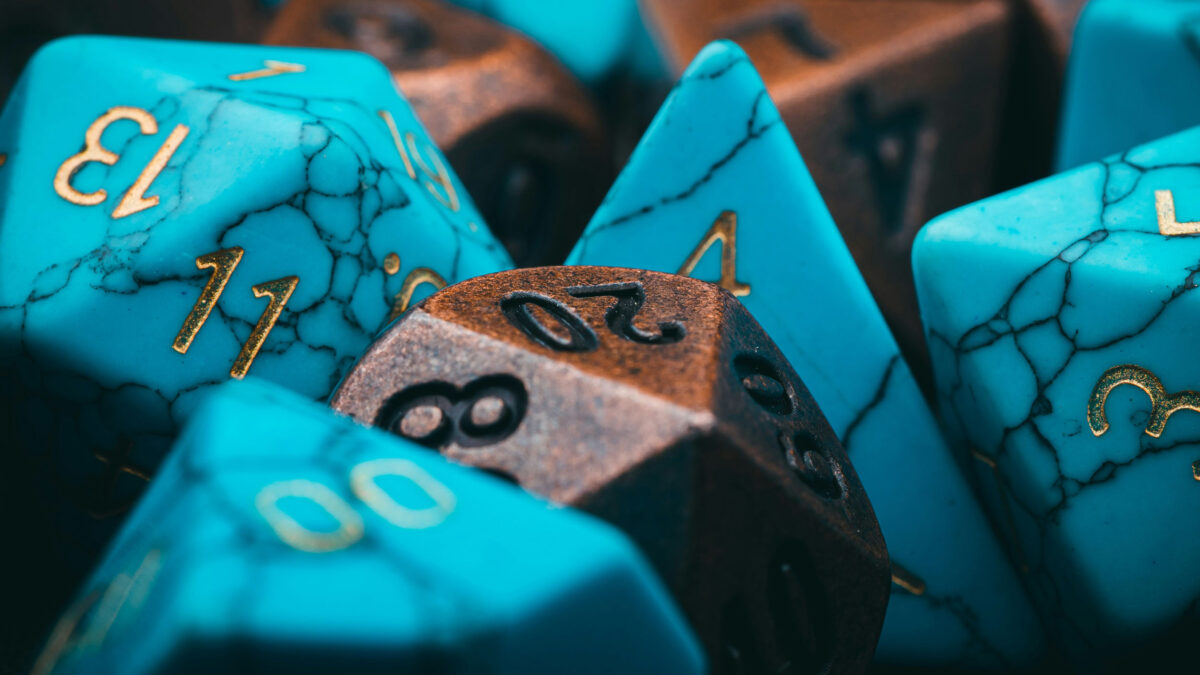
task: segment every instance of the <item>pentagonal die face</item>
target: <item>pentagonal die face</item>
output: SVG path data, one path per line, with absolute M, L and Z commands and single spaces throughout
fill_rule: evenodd
M 715 663 L 727 673 L 775 667 L 792 661 L 847 669 L 868 662 L 887 601 L 889 575 L 886 554 L 871 507 L 839 443 L 793 370 L 750 315 L 728 292 L 706 282 L 648 271 L 597 267 L 558 267 L 505 272 L 468 281 L 435 295 L 409 312 L 380 337 L 335 393 L 331 405 L 355 418 L 436 448 L 451 458 L 509 476 L 533 492 L 587 509 L 621 526 L 644 549 L 679 599 Z
M 315 398 L 325 396 L 397 305 L 436 286 L 507 265 L 507 257 L 482 226 L 473 206 L 378 63 L 362 55 L 339 52 L 88 37 L 54 42 L 35 56 L 0 120 L 0 321 L 0 400 L 12 423 L 4 459 L 23 463 L 19 481 L 34 519 L 50 514 L 30 528 L 65 548 L 61 558 L 80 570 L 151 474 L 179 424 L 209 385 L 251 373 Z

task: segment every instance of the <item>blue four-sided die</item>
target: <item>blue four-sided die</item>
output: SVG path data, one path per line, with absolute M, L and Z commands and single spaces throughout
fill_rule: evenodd
M 210 385 L 251 373 L 316 399 L 325 395 L 393 313 L 447 283 L 508 267 L 508 257 L 488 232 L 465 191 L 379 63 L 361 53 L 87 37 L 52 42 L 32 59 L 0 119 L 0 399 L 16 428 L 7 459 L 28 462 L 27 470 L 5 475 L 27 490 L 31 514 L 53 513 L 42 529 L 68 565 L 81 570 L 115 518 L 128 506 L 161 457 L 180 422 Z
M 974 462 L 993 515 L 1008 533 L 1012 551 L 1030 571 L 1030 583 L 1057 636 L 1085 664 L 1162 631 L 1193 610 L 1200 598 L 1200 542 L 1188 529 L 1189 516 L 1200 511 L 1200 414 L 1200 360 L 1196 347 L 1200 297 L 1196 292 L 1200 269 L 1200 130 L 1191 130 L 975 204 L 938 218 L 925 227 L 914 250 L 916 281 L 934 363 L 942 415 L 958 448 Z
M 1200 78 L 1200 8 L 1195 3 L 1166 0 L 1091 0 L 1081 15 L 1076 28 L 1063 98 L 1057 166 L 1062 171 L 1200 124 L 1200 89 L 1194 85 Z
M 277 672 L 702 673 L 703 654 L 673 604 L 635 548 L 613 528 L 579 512 L 551 505 L 484 473 L 454 466 L 434 453 L 403 440 L 356 424 L 277 386 L 250 380 L 217 388 L 193 415 L 161 472 L 50 637 L 38 666 L 51 672 Z
M 758 75 L 742 51 L 731 43 L 714 43 L 703 50 L 681 78 L 569 258 L 568 263 L 636 267 L 684 274 L 712 281 L 738 295 L 788 357 L 840 437 L 872 499 L 894 565 L 893 592 L 877 653 L 880 660 L 902 663 L 976 665 L 1026 664 L 1037 658 L 1042 644 L 1041 631 L 1016 577 L 945 444 L 870 294 Z

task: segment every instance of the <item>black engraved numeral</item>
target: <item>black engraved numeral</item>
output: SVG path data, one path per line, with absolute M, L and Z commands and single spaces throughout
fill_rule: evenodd
M 377 416 L 374 425 L 428 447 L 437 448 L 453 443 L 461 447 L 479 447 L 499 443 L 514 433 L 525 416 L 528 398 L 525 388 L 520 381 L 510 375 L 491 375 L 474 380 L 460 390 L 452 384 L 444 382 L 429 382 L 408 387 L 389 398 Z
M 658 324 L 659 330 L 657 334 L 647 332 L 632 324 L 645 301 L 645 293 L 642 284 L 635 282 L 621 283 L 572 287 L 567 289 L 568 294 L 575 298 L 612 297 L 616 299 L 616 303 L 608 309 L 605 316 L 606 324 L 614 334 L 634 342 L 645 344 L 672 344 L 680 341 L 685 336 L 685 329 L 681 323 L 674 321 L 665 321 Z
M 534 341 L 541 345 L 558 351 L 581 352 L 595 350 L 598 344 L 598 339 L 594 331 L 569 307 L 552 298 L 541 294 L 529 292 L 514 292 L 500 300 L 500 308 L 508 319 Z M 550 330 L 530 310 L 531 305 L 538 307 L 554 318 L 567 332 L 568 336 L 564 337 Z
M 355 2 L 325 12 L 324 21 L 329 28 L 386 61 L 391 57 L 398 56 L 397 49 L 405 55 L 412 55 L 427 49 L 434 43 L 434 32 L 427 22 L 403 6 L 389 6 L 373 2 Z
M 821 496 L 827 499 L 841 499 L 844 493 L 842 472 L 836 461 L 820 448 L 818 441 L 805 431 L 801 430 L 793 435 L 782 431 L 779 437 L 780 446 L 786 462 L 796 475 Z

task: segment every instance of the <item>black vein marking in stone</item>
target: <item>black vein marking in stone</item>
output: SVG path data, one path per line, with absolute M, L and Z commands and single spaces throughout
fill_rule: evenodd
M 885 400 L 889 384 L 896 369 L 900 363 L 900 354 L 894 354 L 888 361 L 887 365 L 871 399 L 866 405 L 857 412 L 842 434 L 841 442 L 849 457 L 851 450 L 851 441 L 854 433 L 866 418 Z
M 757 94 L 748 113 L 744 135 L 733 144 L 729 150 L 704 170 L 703 174 L 693 181 L 685 188 L 677 193 L 660 197 L 656 202 L 632 209 L 607 221 L 589 228 L 579 240 L 580 258 L 584 259 L 587 247 L 591 239 L 601 232 L 624 225 L 650 213 L 661 207 L 689 198 L 715 177 L 718 172 L 754 141 L 762 137 L 770 129 L 782 122 L 777 115 L 767 121 L 759 120 L 763 103 L 770 104 L 769 97 L 765 89 Z M 750 63 L 743 57 L 735 59 L 718 70 L 681 79 L 675 88 L 682 88 L 699 80 L 718 79 L 731 71 L 733 67 L 741 63 Z M 636 152 L 633 161 L 638 159 Z
M 1022 278 L 990 318 L 955 336 L 929 331 L 931 349 L 946 353 L 948 378 L 939 387 L 942 414 L 960 439 L 969 439 L 998 462 L 997 477 L 1004 490 L 999 499 L 1005 499 L 1032 523 L 1036 546 L 1029 546 L 1029 536 L 1021 547 L 1028 559 L 1030 583 L 1046 600 L 1042 608 L 1050 614 L 1056 631 L 1069 632 L 1075 640 L 1088 647 L 1095 647 L 1100 636 L 1092 636 L 1068 615 L 1062 604 L 1061 579 L 1056 577 L 1056 564 L 1070 574 L 1068 563 L 1051 559 L 1056 549 L 1049 544 L 1053 529 L 1074 499 L 1090 487 L 1111 482 L 1124 470 L 1149 456 L 1200 445 L 1200 438 L 1167 443 L 1142 434 L 1136 455 L 1126 460 L 1100 459 L 1087 476 L 1071 476 L 1064 470 L 1057 446 L 1040 428 L 1038 421 L 1053 412 L 1048 392 L 1079 354 L 1102 352 L 1131 341 L 1153 328 L 1171 305 L 1200 286 L 1200 261 L 1181 270 L 1178 282 L 1148 317 L 1118 335 L 1087 342 L 1069 328 L 1063 312 L 1076 307 L 1072 300 L 1074 266 L 1110 241 L 1112 233 L 1162 240 L 1157 230 L 1108 227 L 1106 217 L 1112 207 L 1131 197 L 1147 174 L 1156 170 L 1184 168 L 1200 169 L 1200 164 L 1138 165 L 1126 155 L 1094 164 L 1104 170 L 1099 192 L 1101 207 L 1095 229 L 1069 243 Z M 963 379 L 964 358 L 1009 338 L 1035 380 L 1035 388 L 1027 417 L 1002 431 L 999 442 L 991 445 L 971 436 L 964 407 L 978 401 L 973 387 Z M 1050 486 L 1053 498 L 1047 508 L 1039 507 L 1018 496 L 1002 461 L 1020 440 L 1013 439 L 1019 434 L 1033 442 L 1033 448 L 1051 461 L 1057 474 Z M 1036 278 L 1045 274 L 1061 275 L 1062 289 L 1053 312 L 1017 326 L 1010 318 L 1012 307 L 1026 288 L 1032 288 Z M 1050 329 L 1071 348 L 1053 364 L 1039 364 L 1024 338 L 1036 329 Z M 1137 172 L 1123 191 L 1114 182 L 1114 170 Z M 1127 360 L 1127 355 L 1113 354 L 1113 364 Z M 966 443 L 957 443 L 960 452 L 970 452 Z M 1085 403 L 1079 402 L 1080 417 Z
M 1005 669 L 1012 667 L 1009 659 L 984 637 L 978 613 L 961 596 L 954 594 L 938 594 L 927 592 L 919 596 L 915 596 L 893 585 L 891 591 L 893 595 L 906 598 L 909 602 L 920 601 L 936 611 L 948 613 L 962 626 L 967 635 L 966 646 L 955 661 L 945 665 L 953 667 L 977 668 L 979 663 L 986 663 L 998 668 Z

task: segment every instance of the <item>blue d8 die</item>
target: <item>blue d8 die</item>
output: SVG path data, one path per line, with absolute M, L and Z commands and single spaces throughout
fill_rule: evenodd
M 745 54 L 732 43 L 715 43 L 702 50 L 673 91 L 571 255 L 567 263 L 647 268 L 715 281 L 741 299 L 793 364 L 844 444 L 874 505 L 894 566 L 893 591 L 876 656 L 883 661 L 929 665 L 996 665 L 1030 663 L 1041 649 L 1040 629 L 1015 575 L 946 446 L 858 270 L 761 81 Z
M 509 266 L 507 256 L 485 228 L 470 200 L 379 63 L 361 53 L 88 37 L 53 42 L 34 56 L 0 119 L 0 321 L 0 399 L 19 430 L 9 456 L 24 453 L 30 472 L 6 474 L 30 489 L 35 511 L 55 514 L 45 527 L 72 566 L 89 562 L 79 551 L 99 547 L 109 517 L 124 511 L 157 464 L 178 425 L 209 385 L 252 373 L 314 398 L 324 397 L 392 314 L 438 286 Z
M 1075 33 L 1063 97 L 1057 164 L 1058 170 L 1070 169 L 1200 123 L 1200 89 L 1193 85 L 1200 79 L 1200 10 L 1195 3 L 1164 0 L 1091 0 L 1081 15 Z
M 1191 130 L 960 209 L 927 224 L 914 249 L 916 279 L 934 363 L 943 418 L 962 453 L 973 455 L 991 511 L 1007 532 L 1014 553 L 1028 569 L 1035 598 L 1053 619 L 1056 634 L 1079 658 L 1094 659 L 1159 632 L 1196 607 L 1200 594 L 1200 541 L 1187 530 L 1187 518 L 1200 508 L 1200 417 L 1188 410 L 1200 410 L 1200 364 L 1194 340 L 1200 323 L 1200 296 L 1195 292 L 1200 263 L 1200 130 Z
M 38 665 L 52 672 L 304 672 L 702 673 L 702 654 L 674 606 L 633 546 L 613 528 L 580 513 L 551 505 L 485 474 L 452 465 L 424 448 L 354 423 L 274 385 L 250 381 L 223 385 L 195 412 L 158 477 L 51 636 Z

